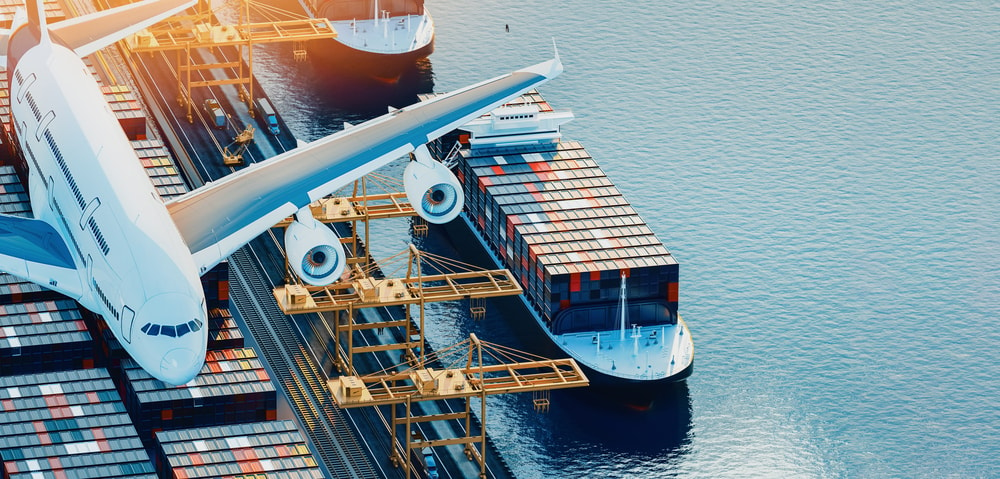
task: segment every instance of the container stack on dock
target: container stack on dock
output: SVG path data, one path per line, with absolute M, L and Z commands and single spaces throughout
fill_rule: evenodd
M 252 478 L 257 477 L 306 479 L 324 477 L 316 461 L 311 455 L 302 435 L 290 421 L 265 422 L 160 432 L 156 434 L 157 450 L 157 467 L 161 477 L 194 479 L 199 478 L 240 477 Z
M 30 217 L 31 213 L 29 198 L 13 166 L 5 165 L 0 165 L 0 213 L 10 215 Z
M 208 349 L 211 350 L 234 349 L 245 347 L 244 336 L 228 309 L 215 308 L 208 311 L 209 315 L 209 326 Z
M 87 477 L 114 478 L 156 478 L 154 467 L 140 441 L 107 371 L 101 368 L 36 374 L 0 377 L 0 459 L 2 463 L 2 479 L 46 477 L 66 478 Z
M 12 19 L 18 8 L 24 8 L 25 4 L 24 0 L 0 0 L 0 28 L 8 29 L 11 27 Z M 46 23 L 54 23 L 66 19 L 66 15 L 60 3 L 56 0 L 45 0 L 44 4 Z
M 161 140 L 154 138 L 140 140 L 133 140 L 131 143 L 156 190 L 160 197 L 165 201 L 181 195 L 189 191 L 180 174 L 169 152 Z
M 94 349 L 92 340 L 76 303 L 68 299 L 24 303 L 0 304 L 0 375 L 33 373 L 78 368 L 94 368 Z
M 665 301 L 670 316 L 676 316 L 678 301 L 678 263 L 579 142 L 556 139 L 518 143 L 516 136 L 508 135 L 509 144 L 477 142 L 474 136 L 461 138 L 472 146 L 461 150 L 457 174 L 465 191 L 468 218 L 498 258 L 518 277 L 528 301 L 546 322 L 553 333 L 605 328 L 615 315 L 623 275 L 627 278 L 628 298 Z M 514 102 L 521 108 L 534 103 L 542 114 L 552 109 L 538 94 L 534 92 Z M 675 322 L 676 318 L 663 318 L 662 312 L 654 319 L 640 313 L 636 322 Z M 571 308 L 581 312 L 560 318 L 560 313 Z
M 5 273 L 0 273 L 0 305 L 8 305 L 29 302 L 33 302 L 58 299 L 63 298 L 63 296 L 34 283 L 24 281 L 12 275 Z
M 125 379 L 125 401 L 136 420 L 136 425 L 144 440 L 150 440 L 155 431 L 204 426 L 263 421 L 276 419 L 277 398 L 275 389 L 254 349 L 243 348 L 208 352 L 205 363 L 198 376 L 189 383 L 180 387 L 169 386 L 151 376 L 130 358 L 121 361 Z
M 211 311 L 214 309 L 223 309 L 228 310 L 230 306 L 229 297 L 229 264 L 227 260 L 224 260 L 200 277 L 206 301 L 206 310 Z
M 147 139 L 146 117 L 140 106 L 136 97 L 129 87 L 122 85 L 105 85 L 100 88 L 106 101 L 118 120 L 129 140 L 143 140 Z

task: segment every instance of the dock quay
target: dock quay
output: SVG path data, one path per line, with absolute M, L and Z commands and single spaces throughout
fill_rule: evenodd
M 398 304 L 358 310 L 284 314 L 273 293 L 286 285 L 289 273 L 274 229 L 243 248 L 202 279 L 212 320 L 209 325 L 209 357 L 198 378 L 174 389 L 150 377 L 127 356 L 102 319 L 61 296 L 4 274 L 0 279 L 0 305 L 11 306 L 0 332 L 0 353 L 27 360 L 35 353 L 26 346 L 29 335 L 38 344 L 61 342 L 78 354 L 33 358 L 37 371 L 18 367 L 0 371 L 0 380 L 15 385 L 0 391 L 0 428 L 5 428 L 0 445 L 3 479 L 47 470 L 58 476 L 72 469 L 109 477 L 217 477 L 223 470 L 246 474 L 293 471 L 315 477 L 417 477 L 426 477 L 420 449 L 434 456 L 441 477 L 513 477 L 469 403 L 478 399 L 485 415 L 486 395 L 513 390 L 502 377 L 494 376 L 488 390 L 481 364 L 478 381 L 461 382 L 465 396 L 441 395 L 425 379 L 414 393 L 422 402 L 385 401 L 369 405 L 338 397 L 329 380 L 360 381 L 398 373 L 418 360 L 420 368 L 392 380 L 404 382 L 447 366 L 422 339 L 423 332 L 406 305 Z M 237 148 L 243 164 L 257 163 L 295 147 L 297 142 L 278 115 L 278 134 L 267 134 L 247 108 L 255 99 L 268 97 L 260 88 L 250 95 L 238 84 L 226 81 L 250 70 L 237 46 L 190 51 L 191 57 L 216 67 L 190 71 L 207 88 L 188 91 L 185 105 L 177 105 L 177 63 L 165 53 L 135 54 L 124 44 L 92 54 L 86 61 L 161 198 L 165 201 L 236 171 L 241 165 L 224 161 Z M 26 162 L 13 147 L 8 94 L 0 98 L 6 154 L 0 159 L 0 208 L 6 214 L 32 215 L 24 186 Z M 231 448 L 248 448 L 246 442 L 253 434 L 296 429 L 302 438 L 274 447 L 291 455 L 265 460 L 247 460 L 245 456 L 221 457 L 205 444 L 219 439 Z M 110 404 L 121 430 L 85 432 L 68 436 L 55 433 L 72 416 L 81 418 L 91 405 Z M 108 451 L 120 435 L 137 452 L 115 464 L 98 464 L 90 455 Z M 47 4 L 47 10 L 69 18 L 95 9 L 79 0 Z M 362 241 L 356 217 L 353 223 L 336 225 L 342 236 L 354 236 L 354 254 L 366 257 L 367 223 Z M 75 461 L 41 456 L 37 445 L 63 444 Z M 46 424 L 28 431 L 19 411 L 26 408 Z M 214 100 L 226 117 L 222 126 L 209 115 L 205 100 Z M 70 393 L 56 390 L 54 384 L 71 377 L 82 385 Z M 240 145 L 234 140 L 250 125 L 259 133 Z M 421 309 L 430 286 L 412 285 Z M 369 260 L 372 281 L 391 281 Z M 343 339 L 359 348 L 343 361 Z M 471 372 L 449 368 L 448 377 L 473 377 Z M 465 277 L 450 283 L 452 288 L 470 288 Z M 454 297 L 468 299 L 472 289 L 457 289 Z M 560 383 L 556 387 L 581 386 L 580 375 L 573 383 Z M 464 347 L 485 347 L 477 338 Z M 187 437 L 205 438 L 186 446 Z M 108 416 L 105 405 L 93 414 Z M 66 329 L 56 336 L 51 326 Z M 531 368 L 551 367 L 540 361 Z M 404 423 L 406 435 L 396 437 Z

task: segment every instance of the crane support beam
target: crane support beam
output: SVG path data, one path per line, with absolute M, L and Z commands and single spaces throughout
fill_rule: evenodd
M 411 342 L 395 343 L 372 346 L 354 346 L 352 351 L 356 354 L 405 349 L 419 348 L 420 342 Z
M 407 305 L 432 302 L 517 295 L 524 292 L 511 272 L 505 269 L 429 275 L 419 277 L 385 279 L 365 278 L 356 281 L 335 283 L 324 287 L 297 285 L 284 285 L 274 289 L 273 293 L 279 306 L 285 314 L 345 311 L 349 309 Z M 426 286 L 424 283 L 445 282 L 445 286 Z
M 194 23 L 194 28 L 180 26 L 168 29 L 146 30 L 138 33 L 128 40 L 128 46 L 133 53 L 146 53 L 179 50 L 190 48 L 235 46 L 251 42 L 255 44 L 326 39 L 338 37 L 336 31 L 328 19 L 323 18 L 231 25 L 211 25 L 201 22 Z M 189 22 L 173 22 L 174 26 L 189 24 Z
M 478 366 L 462 369 L 436 370 L 432 368 L 412 370 L 408 372 L 374 376 L 343 376 L 329 380 L 328 384 L 338 405 L 344 408 L 400 404 L 408 400 L 417 401 L 464 398 L 487 395 L 580 387 L 588 385 L 589 381 L 573 358 L 519 363 Z
M 417 214 L 411 205 L 407 200 L 404 192 L 391 192 L 393 193 L 371 194 L 364 196 L 323 198 L 309 205 L 315 220 L 325 223 L 333 223 L 416 216 Z M 286 227 L 293 221 L 291 216 L 276 225 L 276 227 Z
M 465 413 L 461 412 L 454 412 L 452 413 L 445 413 L 420 416 L 414 416 L 409 419 L 409 422 L 414 423 L 430 422 L 440 420 L 446 420 L 465 419 Z M 432 441 L 427 439 L 413 442 L 426 445 L 433 448 L 434 444 L 427 444 Z M 408 421 L 404 418 L 395 418 L 395 425 L 401 425 Z

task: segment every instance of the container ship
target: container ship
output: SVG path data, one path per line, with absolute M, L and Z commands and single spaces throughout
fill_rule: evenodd
M 396 80 L 409 68 L 413 68 L 417 60 L 427 57 L 434 51 L 434 23 L 422 0 L 300 0 L 312 18 L 328 18 L 337 32 L 337 39 L 311 41 L 307 46 L 310 57 L 320 65 L 334 69 L 347 68 L 379 79 Z
M 678 263 L 579 142 L 562 140 L 560 126 L 574 117 L 570 111 L 554 109 L 534 90 L 515 101 L 471 122 L 435 144 L 438 157 L 454 169 L 465 193 L 464 222 L 497 264 L 513 271 L 525 292 L 520 298 L 539 327 L 555 345 L 584 366 L 593 385 L 647 387 L 683 380 L 693 371 L 694 347 L 690 332 L 678 311 Z

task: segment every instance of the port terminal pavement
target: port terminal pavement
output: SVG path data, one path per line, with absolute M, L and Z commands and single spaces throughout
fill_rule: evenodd
M 316 377 L 292 379 L 307 382 L 302 391 L 290 391 L 287 384 L 279 386 L 287 400 L 278 410 L 291 412 L 315 450 L 320 448 L 310 431 L 323 435 L 323 430 L 301 416 L 309 411 L 295 411 L 296 408 L 336 408 L 325 389 L 325 380 L 333 371 L 333 342 L 328 321 L 338 320 L 314 314 L 286 317 L 271 303 L 270 289 L 284 282 L 285 266 L 279 241 L 273 230 L 236 254 L 231 262 L 231 286 L 235 307 L 233 313 L 248 330 L 247 340 L 260 350 L 271 375 L 278 382 L 293 371 L 280 371 L 285 368 L 321 371 Z M 220 149 L 248 124 L 257 128 L 254 140 L 243 154 L 246 164 L 258 162 L 295 147 L 296 141 L 281 118 L 282 105 L 274 105 L 279 115 L 280 134 L 272 136 L 249 115 L 247 105 L 241 102 L 237 88 L 232 85 L 216 86 L 195 90 L 193 123 L 188 123 L 176 99 L 176 74 L 170 61 L 162 56 L 134 55 L 126 62 L 192 188 L 219 178 L 238 169 L 223 164 Z M 389 463 L 389 440 L 384 417 L 372 407 L 337 412 L 321 411 L 314 419 L 334 422 L 339 417 L 343 424 L 330 424 L 323 427 L 341 430 L 336 439 L 340 443 L 346 428 L 358 446 L 346 446 L 332 454 L 317 454 L 321 458 L 331 456 L 342 464 L 326 465 L 328 473 L 349 469 L 354 477 L 403 477 L 402 471 Z M 440 463 L 443 477 L 471 477 L 478 474 L 478 466 L 466 459 L 460 447 L 436 448 L 434 452 Z M 403 362 L 399 355 L 365 355 L 354 363 L 361 374 Z M 429 439 L 464 435 L 464 424 L 453 420 L 447 424 L 422 424 L 421 433 Z M 492 442 L 488 440 L 487 477 L 512 477 L 510 470 Z M 226 128 L 216 130 L 200 104 L 209 97 L 216 99 L 227 115 Z M 371 322 L 402 317 L 402 309 L 362 310 L 360 320 Z M 462 409 L 457 402 L 437 401 L 420 404 L 425 415 Z M 357 334 L 356 344 L 405 340 L 388 334 Z M 277 334 L 279 351 L 269 353 L 268 338 L 260 337 L 294 325 L 293 335 Z M 235 50 L 216 49 L 209 60 L 224 61 L 237 58 Z M 201 70 L 199 74 L 221 77 L 230 73 L 220 70 Z M 294 396 L 306 392 L 306 400 L 316 401 L 311 405 L 297 403 Z M 254 96 L 267 96 L 258 86 Z M 255 320 L 263 323 L 253 327 Z

